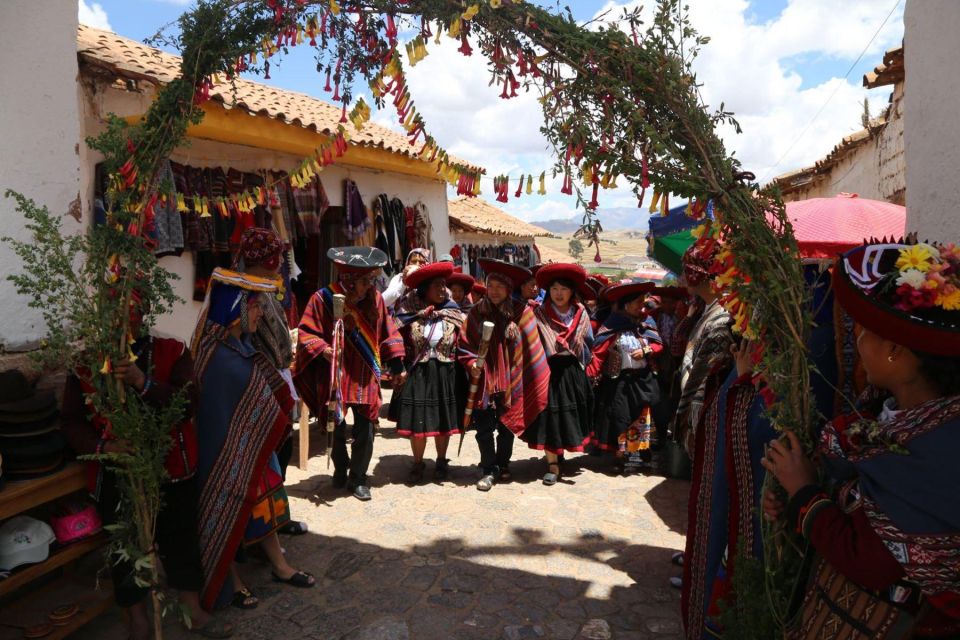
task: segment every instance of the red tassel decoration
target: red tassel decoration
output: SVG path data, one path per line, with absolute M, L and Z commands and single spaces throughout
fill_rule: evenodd
M 593 185 L 592 197 L 591 201 L 588 205 L 587 208 L 591 210 L 595 210 L 599 205 L 598 201 L 599 183 L 595 181 Z

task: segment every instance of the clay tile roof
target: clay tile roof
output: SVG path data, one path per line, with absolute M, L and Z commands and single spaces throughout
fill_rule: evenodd
M 818 176 L 828 173 L 832 167 L 869 140 L 874 135 L 885 126 L 887 122 L 885 117 L 881 116 L 871 120 L 868 127 L 855 132 L 843 138 L 840 143 L 835 146 L 827 156 L 810 166 L 779 175 L 772 179 L 772 183 L 778 184 L 784 193 L 788 193 L 797 188 L 802 187 L 818 179 Z
M 470 231 L 489 233 L 517 237 L 555 237 L 550 232 L 540 227 L 530 224 L 510 215 L 493 205 L 478 197 L 471 198 L 463 197 L 448 202 L 448 212 L 451 228 L 460 228 Z
M 240 108 L 254 115 L 263 115 L 291 125 L 303 127 L 322 134 L 330 134 L 336 131 L 341 115 L 341 109 L 308 95 L 278 88 L 240 78 L 233 83 L 225 82 L 216 85 L 211 92 L 211 98 L 221 103 L 225 109 Z M 78 30 L 77 47 L 78 55 L 83 62 L 110 70 L 120 76 L 160 83 L 167 83 L 179 76 L 181 58 L 111 32 L 80 25 Z M 379 148 L 413 158 L 421 145 L 410 146 L 406 136 L 369 121 L 361 132 L 350 126 L 351 142 L 363 146 Z
M 904 49 L 902 45 L 901 46 L 888 50 L 884 55 L 882 64 L 878 65 L 872 72 L 869 72 L 863 76 L 863 86 L 867 88 L 875 88 L 889 85 L 903 81 L 905 76 L 904 57 Z

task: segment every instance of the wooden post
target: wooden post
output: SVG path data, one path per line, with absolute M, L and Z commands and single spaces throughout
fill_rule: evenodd
M 299 435 L 299 460 L 298 467 L 302 470 L 307 470 L 309 455 L 309 422 L 310 414 L 306 404 L 301 401 L 300 406 Z

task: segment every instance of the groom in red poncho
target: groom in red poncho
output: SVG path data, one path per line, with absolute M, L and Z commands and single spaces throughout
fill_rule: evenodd
M 387 256 L 379 249 L 367 247 L 330 248 L 327 255 L 336 264 L 338 281 L 313 293 L 299 326 L 294 380 L 297 390 L 312 414 L 324 422 L 331 393 L 334 318 L 333 313 L 333 295 L 345 295 L 343 356 L 341 367 L 340 395 L 344 417 L 347 408 L 353 409 L 352 446 L 350 456 L 347 452 L 347 426 L 344 419 L 335 427 L 332 456 L 335 467 L 333 481 L 335 487 L 348 487 L 359 500 L 371 500 L 366 474 L 373 454 L 374 427 L 378 419 L 381 405 L 380 379 L 383 365 L 388 367 L 397 384 L 402 385 L 405 374 L 403 365 L 404 343 L 379 293 L 373 287 L 373 281 L 387 261 Z

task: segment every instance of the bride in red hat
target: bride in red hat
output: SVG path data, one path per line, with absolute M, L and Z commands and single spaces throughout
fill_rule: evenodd
M 539 287 L 548 292 L 544 304 L 534 307 L 534 313 L 549 368 L 549 384 L 546 407 L 524 431 L 520 438 L 531 448 L 544 451 L 548 467 L 542 483 L 549 486 L 556 484 L 560 477 L 559 456 L 565 451 L 582 452 L 592 433 L 593 417 L 593 399 L 585 368 L 592 356 L 593 335 L 588 310 L 577 300 L 577 292 L 585 286 L 586 272 L 580 265 L 557 263 L 544 266 L 537 271 L 536 280 Z
M 787 525 L 806 537 L 817 554 L 809 590 L 801 609 L 798 637 L 812 629 L 835 628 L 837 637 L 869 637 L 960 638 L 960 470 L 955 459 L 960 448 L 960 248 L 953 246 L 883 244 L 860 246 L 838 259 L 833 276 L 836 300 L 858 324 L 857 348 L 870 385 L 853 414 L 835 419 L 825 427 L 817 446 L 818 467 L 805 456 L 797 436 L 791 432 L 773 443 L 762 463 L 787 492 L 790 501 L 784 506 L 771 491 L 764 496 L 763 509 L 770 520 L 785 514 Z

